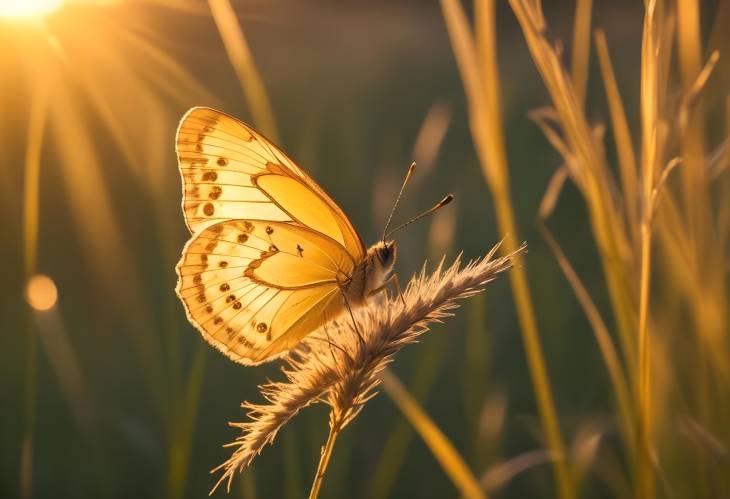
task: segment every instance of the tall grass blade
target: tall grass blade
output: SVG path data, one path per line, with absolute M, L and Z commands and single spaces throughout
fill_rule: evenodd
M 186 385 L 186 389 L 181 401 L 181 410 L 176 414 L 175 421 L 170 437 L 169 448 L 170 455 L 168 465 L 167 497 L 171 499 L 183 497 L 185 493 L 192 446 L 204 373 L 206 357 L 208 350 L 207 346 L 200 341 L 196 348 Z
M 657 0 L 649 0 L 646 5 L 642 46 L 641 110 L 642 130 L 641 199 L 641 247 L 638 343 L 638 378 L 637 382 L 638 416 L 637 447 L 638 451 L 637 474 L 637 497 L 641 499 L 650 499 L 654 497 L 654 477 L 652 460 L 651 345 L 649 323 L 649 312 L 652 239 L 652 206 L 650 205 L 660 151 L 658 123 L 659 117 L 659 79 L 661 75 L 658 58 L 661 39 L 660 28 L 661 18 L 657 19 Z
M 500 400 L 489 383 L 490 371 L 493 354 L 491 347 L 492 332 L 487 325 L 486 314 L 486 298 L 483 294 L 473 298 L 467 307 L 465 330 L 466 338 L 464 346 L 463 395 L 466 426 L 470 435 L 477 435 L 472 439 L 470 451 L 472 466 L 476 469 L 483 469 L 490 460 L 494 458 L 500 439 L 498 434 L 490 434 L 483 425 L 485 416 L 484 411 L 491 407 L 498 409 Z M 499 420 L 495 415 L 493 420 Z M 486 416 L 488 421 L 491 416 Z
M 462 458 L 450 442 L 423 410 L 413 397 L 409 394 L 397 377 L 389 371 L 383 371 L 380 375 L 383 388 L 411 423 L 424 441 L 463 496 L 469 499 L 486 499 L 487 495 Z
M 505 251 L 512 251 L 517 245 L 517 229 L 511 201 L 508 169 L 502 124 L 498 70 L 496 58 L 496 42 L 495 1 L 487 0 L 477 3 L 476 21 L 477 31 L 475 42 L 464 11 L 458 0 L 441 0 L 441 6 L 469 105 L 469 119 L 473 138 L 484 174 L 493 196 L 499 229 L 506 234 Z M 551 451 L 557 456 L 553 463 L 560 498 L 573 499 L 575 493 L 565 459 L 566 455 L 546 367 L 527 279 L 524 261 L 520 259 L 510 277 L 532 381 L 536 396 L 544 433 Z
M 259 129 L 263 131 L 271 140 L 278 143 L 278 133 L 272 107 L 259 72 L 256 66 L 243 30 L 237 19 L 236 14 L 229 0 L 209 0 L 210 9 L 217 27 L 219 31 L 230 61 L 237 75 L 247 101 L 252 113 L 253 119 Z
M 38 242 L 39 192 L 42 145 L 48 110 L 47 90 L 44 84 L 38 84 L 32 100 L 29 118 L 25 159 L 24 165 L 23 250 L 24 277 L 26 281 L 36 272 Z M 38 346 L 38 339 L 35 325 L 29 315 L 27 324 L 24 407 L 25 430 L 20 459 L 20 494 L 24 499 L 32 497 L 34 434 L 37 410 Z
M 576 7 L 574 21 L 571 63 L 571 75 L 573 84 L 579 104 L 583 107 L 585 103 L 589 69 L 592 7 L 592 0 L 576 0 Z
M 615 76 L 605 36 L 602 30 L 598 29 L 595 33 L 595 41 L 598 59 L 608 103 L 617 155 L 625 210 L 629 228 L 635 228 L 639 226 L 638 204 L 638 186 L 636 156 L 627 119 Z M 632 233 L 630 238 L 634 241 L 638 241 L 638 234 Z
M 397 418 L 386 440 L 371 481 L 369 497 L 385 498 L 390 496 L 392 487 L 396 480 L 406 455 L 408 447 L 413 437 L 413 429 L 415 425 L 407 418 L 407 414 L 402 415 L 407 419 Z M 438 335 L 422 346 L 416 364 L 409 386 L 413 402 L 420 405 L 424 401 L 431 390 L 437 378 L 443 357 L 443 349 L 448 338 L 446 335 Z M 386 395 L 392 396 L 391 391 L 385 390 Z

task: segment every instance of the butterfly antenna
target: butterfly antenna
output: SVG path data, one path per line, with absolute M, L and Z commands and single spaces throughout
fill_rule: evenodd
M 400 230 L 406 227 L 412 223 L 424 217 L 445 206 L 451 202 L 454 198 L 453 194 L 449 194 L 431 208 L 412 218 L 406 222 L 400 225 L 391 231 L 384 235 L 383 240 L 388 239 L 391 235 Z
M 387 220 L 383 233 L 382 241 L 384 241 L 393 216 L 395 212 L 405 188 L 411 177 L 415 169 L 416 163 L 414 160 L 409 167 L 399 192 L 392 209 Z

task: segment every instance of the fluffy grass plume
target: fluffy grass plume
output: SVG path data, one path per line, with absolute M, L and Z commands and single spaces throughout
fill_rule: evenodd
M 506 256 L 495 258 L 498 244 L 484 257 L 461 267 L 460 257 L 444 271 L 442 262 L 430 276 L 426 275 L 425 268 L 411 280 L 403 294 L 376 300 L 354 313 L 354 324 L 348 314 L 310 335 L 285 358 L 284 381 L 270 382 L 261 386 L 260 391 L 266 402 L 257 404 L 245 401 L 241 406 L 249 411 L 247 421 L 230 425 L 241 429 L 242 435 L 229 445 L 234 448 L 232 456 L 212 472 L 223 471 L 216 487 L 226 480 L 229 491 L 235 472 L 246 469 L 267 444 L 271 443 L 280 429 L 302 409 L 316 402 L 324 402 L 330 406 L 330 434 L 324 448 L 310 497 L 316 497 L 337 435 L 358 415 L 366 402 L 376 395 L 381 373 L 403 346 L 414 342 L 434 323 L 452 315 L 452 310 L 458 307 L 457 300 L 469 297 L 483 290 L 484 286 L 513 265 L 513 258 L 524 251 L 525 245 Z

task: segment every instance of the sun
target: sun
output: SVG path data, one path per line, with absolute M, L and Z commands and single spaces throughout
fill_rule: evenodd
M 0 0 L 0 17 L 20 19 L 25 18 L 36 18 L 45 16 L 57 10 L 61 7 L 63 0 Z

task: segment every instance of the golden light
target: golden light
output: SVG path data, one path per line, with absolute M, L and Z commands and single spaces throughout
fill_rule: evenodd
M 26 299 L 29 305 L 36 310 L 41 311 L 46 311 L 50 309 L 56 304 L 58 295 L 56 286 L 51 278 L 42 274 L 37 274 L 30 278 L 26 286 Z
M 0 0 L 0 17 L 17 18 L 36 18 L 45 16 L 57 10 L 61 7 L 63 0 Z

